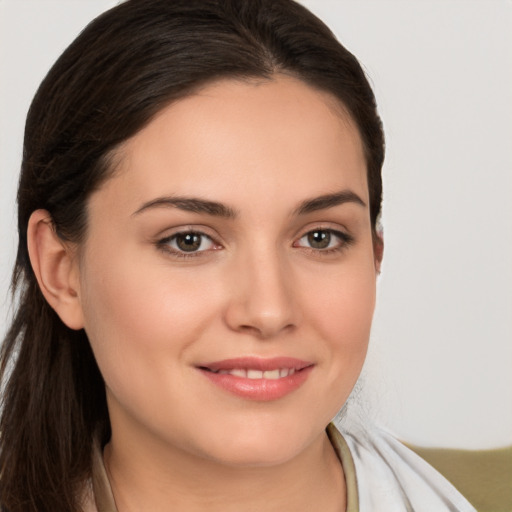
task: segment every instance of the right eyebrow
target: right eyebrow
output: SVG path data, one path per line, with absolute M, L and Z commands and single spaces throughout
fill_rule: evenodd
M 192 197 L 171 196 L 169 197 L 160 197 L 149 201 L 145 203 L 131 215 L 137 215 L 145 211 L 156 208 L 177 208 L 186 211 L 196 213 L 203 213 L 214 216 L 228 218 L 232 219 L 236 217 L 236 212 L 231 208 L 221 203 Z

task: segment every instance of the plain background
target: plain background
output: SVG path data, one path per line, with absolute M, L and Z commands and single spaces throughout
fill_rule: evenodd
M 502 0 L 303 0 L 304 4 L 324 19 L 342 41 L 362 62 L 374 86 L 387 137 L 383 222 L 386 247 L 370 353 L 366 368 L 364 399 L 370 412 L 402 438 L 419 444 L 475 448 L 512 444 L 512 1 Z M 9 311 L 8 289 L 16 242 L 15 215 L 15 189 L 21 157 L 24 118 L 34 92 L 52 63 L 90 19 L 118 2 L 114 0 L 0 0 L 0 293 L 0 333 L 5 333 Z

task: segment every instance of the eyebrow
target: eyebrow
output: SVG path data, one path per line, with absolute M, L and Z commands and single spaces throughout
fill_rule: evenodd
M 169 197 L 162 197 L 154 199 L 145 203 L 137 210 L 132 215 L 137 215 L 145 211 L 156 208 L 174 208 L 195 213 L 203 213 L 213 216 L 231 219 L 235 218 L 237 215 L 236 211 L 230 207 L 222 203 L 198 198 L 175 196 Z M 348 203 L 354 203 L 366 207 L 365 202 L 356 194 L 348 189 L 337 193 L 327 194 L 303 201 L 294 212 L 295 215 L 302 215 Z
M 295 215 L 302 215 L 348 203 L 354 203 L 366 208 L 365 202 L 355 193 L 349 190 L 344 190 L 336 193 L 328 194 L 303 201 L 295 211 Z
M 230 218 L 236 217 L 236 212 L 231 208 L 221 203 L 198 198 L 180 197 L 160 197 L 145 203 L 137 210 L 135 211 L 133 215 L 137 215 L 150 209 L 157 208 L 178 208 L 178 209 L 195 213 L 203 213 L 217 217 Z

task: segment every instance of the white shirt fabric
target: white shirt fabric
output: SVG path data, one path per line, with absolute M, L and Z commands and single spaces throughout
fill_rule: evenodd
M 475 508 L 462 496 L 452 484 L 424 460 L 384 430 L 374 427 L 368 430 L 357 429 L 356 433 L 348 431 L 338 423 L 333 423 L 349 449 L 355 472 L 358 495 L 358 512 L 476 512 Z

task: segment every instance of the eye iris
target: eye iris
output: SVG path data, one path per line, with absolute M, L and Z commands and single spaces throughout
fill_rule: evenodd
M 201 235 L 194 233 L 188 233 L 184 234 L 177 235 L 176 240 L 176 244 L 180 250 L 187 252 L 191 252 L 195 251 L 200 248 L 201 244 Z
M 318 230 L 319 231 L 314 231 L 308 234 L 308 242 L 312 248 L 319 249 L 323 249 L 327 248 L 330 244 L 331 240 L 331 235 L 328 231 Z

